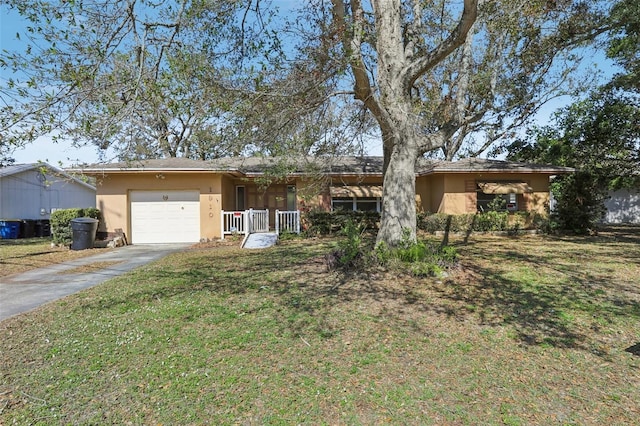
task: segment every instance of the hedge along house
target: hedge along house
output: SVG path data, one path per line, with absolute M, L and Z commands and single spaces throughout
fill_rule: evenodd
M 195 242 L 222 238 L 222 211 L 269 210 L 271 224 L 275 210 L 341 209 L 380 211 L 382 206 L 382 157 L 351 157 L 288 159 L 249 157 L 202 161 L 179 158 L 148 160 L 89 166 L 77 171 L 96 178 L 96 207 L 100 209 L 104 218 L 100 231 L 110 233 L 125 232 L 132 243 Z M 458 214 L 482 211 L 497 196 L 505 199 L 504 207 L 510 211 L 526 211 L 545 214 L 548 208 L 550 176 L 572 172 L 569 168 L 524 164 L 493 160 L 473 159 L 449 162 L 422 159 L 416 163 L 416 208 L 423 212 Z

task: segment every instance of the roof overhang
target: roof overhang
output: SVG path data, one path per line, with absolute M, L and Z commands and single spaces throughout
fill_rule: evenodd
M 205 161 L 177 158 L 132 161 L 109 164 L 94 164 L 69 170 L 87 175 L 100 176 L 111 174 L 140 173 L 218 173 L 243 178 L 257 178 L 265 176 L 276 176 L 278 172 L 283 172 L 288 177 L 306 177 L 318 174 L 345 177 L 382 177 L 383 164 L 382 157 L 295 158 L 291 159 L 284 159 L 265 157 L 233 157 Z M 455 162 L 432 160 L 421 158 L 416 163 L 416 177 L 443 174 L 476 173 L 489 174 L 512 173 L 557 175 L 575 172 L 573 168 L 541 165 L 475 158 L 460 160 Z
M 368 197 L 372 198 L 375 197 L 382 197 L 382 191 L 383 189 L 381 185 L 345 185 L 341 186 L 330 186 L 330 193 L 332 197 L 359 197 L 357 198 Z
M 72 174 L 73 170 L 63 170 L 44 162 L 39 162 L 37 163 L 32 163 L 13 165 L 0 170 L 0 178 L 35 170 L 39 172 L 47 173 L 62 178 L 66 180 L 75 182 L 75 183 L 93 191 L 97 190 L 93 185 L 80 179 Z
M 516 194 L 533 193 L 533 188 L 526 183 L 522 182 L 511 183 L 499 182 L 482 182 L 477 185 L 483 193 L 488 194 L 509 194 L 514 193 Z

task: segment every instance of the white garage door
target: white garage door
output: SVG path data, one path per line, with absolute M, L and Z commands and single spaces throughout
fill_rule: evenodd
M 131 191 L 130 195 L 131 229 L 131 241 L 135 244 L 198 242 L 200 238 L 200 212 L 199 191 Z

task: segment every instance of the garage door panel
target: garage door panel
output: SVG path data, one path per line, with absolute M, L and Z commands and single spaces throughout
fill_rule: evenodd
M 130 195 L 131 205 L 131 224 L 132 242 L 137 244 L 154 243 L 198 242 L 200 238 L 200 207 L 198 191 L 132 191 Z

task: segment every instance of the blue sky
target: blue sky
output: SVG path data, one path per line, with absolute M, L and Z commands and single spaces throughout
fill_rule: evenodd
M 41 137 L 35 142 L 15 151 L 13 155 L 17 163 L 30 163 L 40 161 L 45 161 L 53 165 L 59 165 L 68 166 L 81 162 L 93 162 L 98 160 L 97 151 L 92 147 L 74 148 L 69 142 L 54 143 L 51 137 Z M 0 49 L 14 49 L 19 47 L 24 44 L 17 40 L 16 33 L 23 33 L 26 26 L 26 21 L 17 13 L 8 11 L 6 6 L 0 6 Z M 0 69 L 0 84 L 3 84 L 9 77 L 9 70 Z
M 45 161 L 51 164 L 66 167 L 81 163 L 94 163 L 100 161 L 110 161 L 108 152 L 105 158 L 99 158 L 98 150 L 91 146 L 76 148 L 70 142 L 60 141 L 54 143 L 51 137 L 41 137 L 33 143 L 14 151 L 13 156 L 17 163 L 28 163 L 40 161 Z M 6 6 L 0 4 L 0 49 L 14 49 L 22 44 L 16 38 L 16 33 L 24 31 L 26 23 L 17 13 L 8 11 Z M 534 120 L 541 124 L 546 124 L 555 110 L 566 105 L 572 100 L 566 96 L 552 101 L 542 107 Z M 605 77 L 610 75 L 614 72 L 610 62 L 601 53 L 591 57 L 588 66 L 596 66 L 603 71 Z M 382 155 L 381 141 L 371 141 L 369 148 L 369 155 Z M 285 9 L 291 8 L 292 0 L 275 0 L 273 3 L 278 5 Z M 9 76 L 5 74 L 8 70 L 1 70 L 0 79 L 0 84 L 4 83 Z

